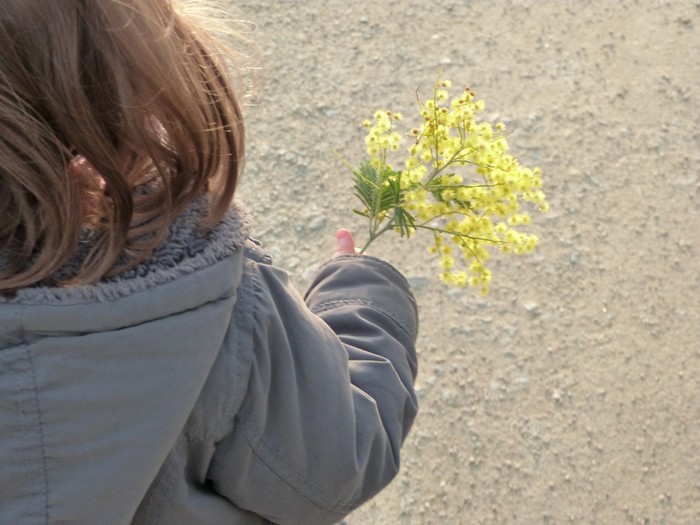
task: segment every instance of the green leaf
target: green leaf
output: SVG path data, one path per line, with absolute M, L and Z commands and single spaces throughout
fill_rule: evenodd
M 415 229 L 415 218 L 401 206 L 399 206 L 394 209 L 393 221 L 395 225 L 399 229 L 400 237 L 409 236 L 411 231 Z
M 372 166 L 369 162 L 365 161 L 355 173 L 354 186 L 356 196 L 368 210 L 368 216 L 375 217 L 383 212 L 388 212 L 401 204 L 400 172 L 396 172 L 388 169 L 379 170 Z

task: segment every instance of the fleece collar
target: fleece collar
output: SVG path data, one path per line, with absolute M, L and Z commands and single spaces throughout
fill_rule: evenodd
M 96 284 L 59 287 L 40 285 L 21 289 L 12 297 L 0 296 L 0 303 L 21 304 L 37 304 L 68 303 L 90 301 L 108 301 L 158 286 L 212 265 L 227 257 L 243 246 L 250 233 L 251 219 L 240 202 L 234 201 L 221 222 L 210 232 L 202 232 L 200 228 L 201 220 L 208 206 L 208 199 L 200 198 L 191 204 L 170 226 L 167 240 L 155 250 L 151 257 L 133 268 L 116 276 L 105 278 Z M 81 258 L 79 253 L 58 272 L 59 277 L 74 273 Z

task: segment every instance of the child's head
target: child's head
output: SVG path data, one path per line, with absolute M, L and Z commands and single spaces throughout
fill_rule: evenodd
M 95 243 L 74 282 L 93 282 L 110 270 L 118 259 L 132 265 L 143 259 L 163 238 L 172 219 L 196 196 L 209 191 L 214 195 L 206 227 L 217 223 L 232 199 L 243 156 L 243 131 L 240 111 L 216 43 L 183 15 L 169 0 L 1 0 L 0 5 L 0 217 L 0 293 L 48 279 L 74 252 L 81 232 L 90 229 Z

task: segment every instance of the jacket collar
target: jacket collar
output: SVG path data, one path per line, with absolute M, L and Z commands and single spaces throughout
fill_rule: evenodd
M 243 247 L 250 233 L 251 219 L 240 202 L 234 201 L 221 222 L 210 232 L 201 231 L 200 224 L 208 202 L 207 198 L 199 198 L 170 225 L 168 239 L 155 250 L 152 256 L 135 267 L 118 275 L 105 278 L 97 284 L 62 287 L 39 285 L 20 290 L 12 297 L 0 297 L 0 303 L 21 304 L 72 304 L 96 301 L 108 301 L 164 284 L 217 263 Z M 69 274 L 80 258 L 76 257 L 59 272 Z

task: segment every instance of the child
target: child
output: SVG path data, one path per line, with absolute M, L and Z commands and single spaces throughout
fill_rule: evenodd
M 317 524 L 337 522 L 384 487 L 399 469 L 399 450 L 417 410 L 415 392 L 417 310 L 406 280 L 380 259 L 356 255 L 351 235 L 339 230 L 335 257 L 318 270 L 302 300 L 290 286 L 287 278 L 248 236 L 250 220 L 233 197 L 243 158 L 243 130 L 239 108 L 215 43 L 167 0 L 1 0 L 0 11 L 0 323 L 0 523 L 18 525 L 57 523 L 96 524 Z

